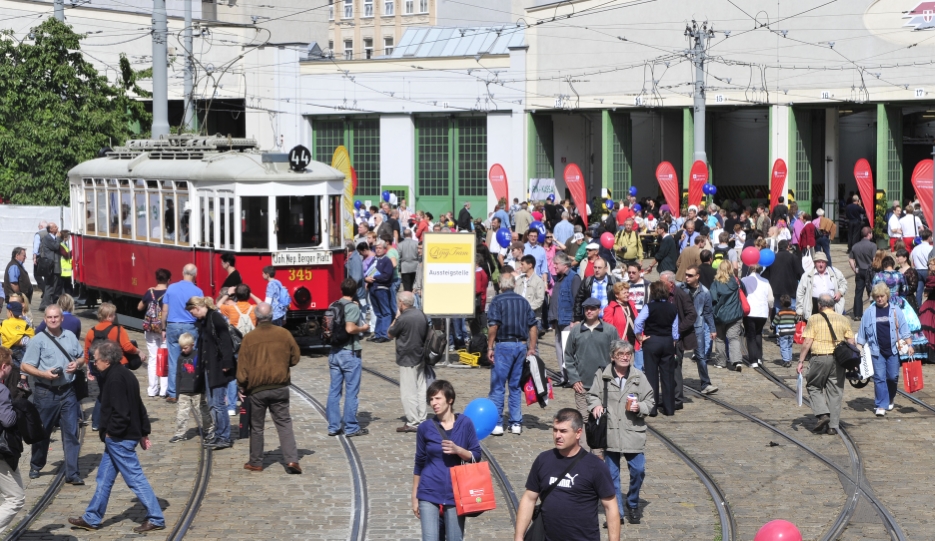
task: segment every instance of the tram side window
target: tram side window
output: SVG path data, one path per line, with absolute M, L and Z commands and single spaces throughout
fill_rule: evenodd
M 131 238 L 132 222 L 133 215 L 132 210 L 133 206 L 130 191 L 126 188 L 122 187 L 120 191 L 120 215 L 121 219 L 120 230 L 120 234 L 122 238 Z M 121 181 L 122 186 L 127 181 Z
M 241 245 L 242 249 L 269 249 L 268 228 L 268 206 L 269 198 L 264 196 L 260 197 L 251 196 L 241 198 L 241 208 L 242 234 Z
M 87 187 L 85 190 L 85 215 L 86 217 L 85 232 L 91 234 L 96 234 L 94 203 L 94 193 L 92 187 Z
M 160 242 L 162 237 L 162 210 L 160 202 L 160 198 L 158 182 L 154 181 L 147 182 L 149 190 L 147 211 L 149 216 L 150 224 L 149 240 L 155 242 Z
M 278 248 L 299 248 L 319 246 L 322 242 L 319 215 L 321 200 L 320 196 L 307 196 L 295 197 L 276 197 L 277 225 L 277 236 Z
M 133 211 L 136 223 L 136 239 L 143 241 L 147 240 L 147 209 L 145 189 L 145 181 L 139 179 L 134 182 L 134 199 Z
M 99 186 L 96 193 L 97 203 L 96 207 L 97 213 L 98 234 L 102 236 L 107 236 L 107 227 L 108 222 L 107 215 L 107 196 L 103 186 Z
M 330 211 L 329 221 L 330 233 L 329 238 L 330 246 L 333 248 L 342 246 L 342 236 L 341 231 L 343 222 L 342 215 L 342 207 L 341 202 L 342 196 L 330 196 L 329 203 L 329 213 Z
M 191 228 L 190 218 L 191 220 L 191 207 L 188 194 L 178 193 L 177 195 L 179 211 L 179 220 L 177 225 L 178 237 L 178 244 L 187 246 L 190 242 Z

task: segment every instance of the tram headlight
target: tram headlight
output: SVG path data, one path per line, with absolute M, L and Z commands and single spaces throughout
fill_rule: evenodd
M 300 286 L 294 293 L 293 298 L 297 306 L 304 306 L 309 304 L 311 300 L 311 295 L 309 291 L 305 286 Z

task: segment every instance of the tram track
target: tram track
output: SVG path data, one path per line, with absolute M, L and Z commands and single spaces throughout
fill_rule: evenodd
M 37 501 L 30 509 L 18 524 L 4 537 L 4 541 L 11 541 L 18 540 L 28 529 L 34 522 L 48 507 L 57 495 L 63 486 L 65 481 L 65 462 L 64 457 L 62 463 L 57 470 L 55 475 L 49 485 Z M 79 454 L 85 438 L 87 427 L 81 425 L 79 433 Z
M 518 509 L 519 502 L 512 485 L 509 480 L 505 472 L 499 463 L 483 442 L 479 442 L 483 456 L 491 466 L 492 472 L 503 492 L 507 497 L 507 506 L 510 516 L 511 524 L 515 526 L 517 509 Z M 363 371 L 394 385 L 399 387 L 399 381 L 376 370 L 364 366 Z
M 362 541 L 366 538 L 369 509 L 366 484 L 366 478 L 361 458 L 354 444 L 343 433 L 337 436 L 341 444 L 348 462 L 352 484 L 352 508 L 348 540 L 353 541 Z M 291 384 L 290 388 L 309 404 L 325 419 L 327 418 L 325 407 L 309 393 L 295 384 Z
M 860 498 L 865 498 L 874 509 L 881 520 L 889 538 L 893 541 L 905 541 L 906 537 L 895 518 L 875 494 L 863 474 L 863 460 L 859 448 L 844 428 L 839 426 L 838 433 L 848 452 L 852 472 L 849 472 L 829 457 L 795 437 L 765 421 L 725 401 L 703 394 L 691 387 L 685 386 L 685 391 L 744 417 L 748 420 L 763 427 L 798 447 L 835 471 L 849 483 L 844 483 L 844 489 L 848 491 L 847 500 L 835 520 L 822 537 L 822 541 L 833 541 L 843 533 L 856 511 Z M 763 365 L 754 369 L 771 382 L 795 395 L 796 391 L 778 376 Z
M 935 414 L 935 407 L 916 397 L 902 390 L 897 390 L 897 393 L 901 396 L 908 399 L 913 403 L 934 414 Z
M 195 482 L 190 496 L 184 507 L 178 520 L 167 536 L 167 541 L 175 541 L 183 539 L 188 532 L 200 508 L 205 496 L 210 478 L 213 459 L 211 449 L 206 448 L 203 444 L 204 434 L 199 426 L 199 444 L 200 450 L 198 470 Z

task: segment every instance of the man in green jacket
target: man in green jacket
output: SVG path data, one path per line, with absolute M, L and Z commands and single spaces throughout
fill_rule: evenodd
M 591 387 L 594 374 L 610 362 L 610 351 L 611 343 L 618 338 L 617 330 L 612 326 L 604 323 L 599 319 L 601 308 L 600 300 L 590 297 L 582 303 L 585 320 L 573 326 L 565 346 L 565 366 L 569 382 L 575 390 L 576 409 L 586 418 L 588 413 L 587 390 Z

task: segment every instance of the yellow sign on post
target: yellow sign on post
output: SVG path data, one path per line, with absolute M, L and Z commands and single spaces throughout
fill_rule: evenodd
M 475 234 L 441 233 L 425 233 L 423 239 L 423 311 L 428 316 L 460 316 L 469 317 L 474 314 L 475 292 Z

